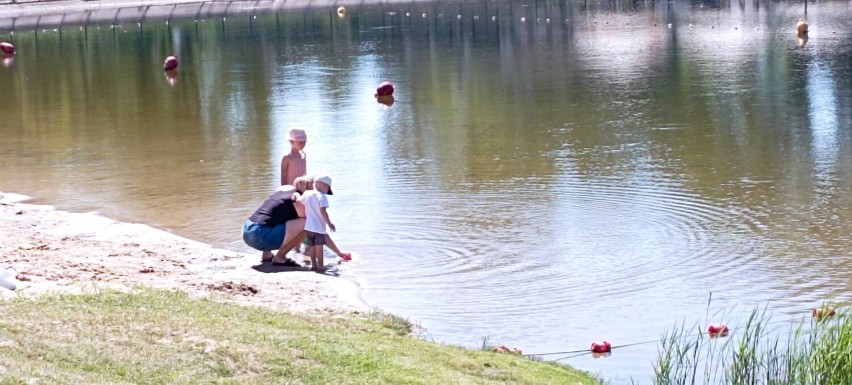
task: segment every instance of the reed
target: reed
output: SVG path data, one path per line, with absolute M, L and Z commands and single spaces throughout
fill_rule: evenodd
M 731 336 L 724 338 L 711 338 L 699 326 L 694 329 L 679 325 L 662 336 L 654 369 L 654 385 L 714 384 L 749 385 L 852 385 L 852 319 L 840 311 L 833 318 L 804 320 L 795 325 L 784 322 L 790 329 L 785 331 L 767 316 L 766 309 L 755 309 L 749 314 L 742 327 L 732 329 Z

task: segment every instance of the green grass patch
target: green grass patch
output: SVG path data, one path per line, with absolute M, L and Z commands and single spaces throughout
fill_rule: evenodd
M 196 298 L 172 291 L 143 290 L 136 293 L 108 292 L 80 295 L 58 295 L 15 299 L 0 303 L 0 385 L 32 383 L 71 384 L 270 384 L 597 384 L 601 382 L 586 374 L 560 364 L 528 360 L 516 355 L 495 353 L 438 344 L 410 337 L 411 323 L 401 318 L 378 312 L 361 315 L 309 315 L 285 313 Z

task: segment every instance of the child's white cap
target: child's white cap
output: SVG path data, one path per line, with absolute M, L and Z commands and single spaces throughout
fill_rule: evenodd
M 332 181 L 330 177 L 326 175 L 319 175 L 314 178 L 315 183 L 316 182 L 320 182 L 324 183 L 329 186 L 328 190 L 327 195 L 333 195 L 331 188 L 331 185 Z
M 289 131 L 289 140 L 296 141 L 305 141 L 307 140 L 307 136 L 305 130 L 297 128 L 294 128 Z

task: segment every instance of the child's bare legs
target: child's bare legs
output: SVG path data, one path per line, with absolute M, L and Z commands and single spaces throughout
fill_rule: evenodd
M 262 261 L 267 262 L 272 260 L 274 253 L 273 255 L 272 251 L 266 250 L 262 252 Z
M 319 267 L 315 252 L 315 246 L 308 246 L 308 254 L 311 260 L 311 267 L 313 271 L 318 271 Z
M 313 245 L 309 247 L 309 254 L 311 258 L 312 266 L 312 270 L 319 272 L 323 271 L 324 267 L 323 254 L 323 245 Z

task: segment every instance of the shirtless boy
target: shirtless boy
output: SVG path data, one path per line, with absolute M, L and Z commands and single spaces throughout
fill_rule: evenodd
M 289 139 L 291 146 L 291 151 L 282 157 L 281 164 L 281 185 L 293 185 L 295 179 L 300 176 L 306 175 L 306 155 L 304 151 L 307 138 L 305 130 L 297 128 L 294 128 L 289 131 Z

